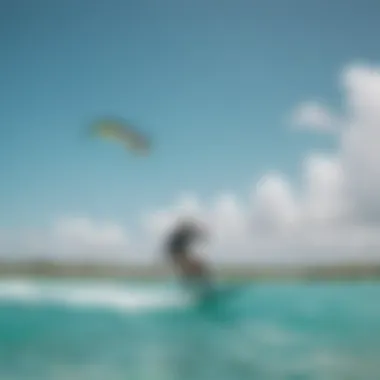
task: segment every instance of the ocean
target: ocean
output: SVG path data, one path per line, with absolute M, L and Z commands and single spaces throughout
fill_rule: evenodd
M 307 283 L 245 284 L 228 297 L 220 296 L 217 303 L 203 304 L 173 283 L 145 283 L 141 282 L 37 280 L 9 279 L 0 281 L 0 380 L 9 380 L 189 380 L 380 380 L 380 283 Z

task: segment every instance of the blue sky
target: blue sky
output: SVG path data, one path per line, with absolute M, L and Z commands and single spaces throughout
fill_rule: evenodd
M 253 1 L 175 0 L 98 1 L 71 0 L 59 1 L 38 0 L 30 1 L 1 1 L 0 24 L 0 227 L 43 226 L 58 215 L 81 214 L 94 218 L 106 218 L 131 223 L 144 211 L 167 203 L 184 191 L 194 191 L 206 199 L 226 189 L 242 195 L 268 170 L 279 170 L 296 181 L 301 159 L 312 150 L 332 150 L 335 142 L 330 136 L 294 133 L 286 123 L 286 116 L 299 101 L 319 96 L 333 104 L 338 104 L 340 92 L 337 82 L 338 71 L 349 62 L 363 61 L 376 62 L 380 57 L 377 38 L 380 32 L 378 17 L 380 6 L 377 1 Z M 151 157 L 142 159 L 128 155 L 118 145 L 86 139 L 86 123 L 103 114 L 115 114 L 134 121 L 155 140 L 155 148 Z

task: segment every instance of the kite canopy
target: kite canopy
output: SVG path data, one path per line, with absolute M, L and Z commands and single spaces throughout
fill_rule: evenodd
M 92 123 L 91 128 L 93 135 L 103 138 L 113 140 L 121 143 L 128 149 L 138 154 L 148 154 L 150 151 L 150 142 L 147 137 L 143 135 L 139 132 L 127 122 L 121 119 L 113 118 L 103 118 Z

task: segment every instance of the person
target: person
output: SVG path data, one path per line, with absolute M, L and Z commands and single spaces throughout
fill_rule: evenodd
M 201 227 L 199 223 L 196 223 L 191 220 L 182 220 L 172 230 L 166 240 L 165 249 L 175 269 L 185 284 L 193 283 L 200 284 L 204 287 L 210 287 L 210 272 L 205 263 L 197 257 L 196 258 L 193 251 L 192 253 L 192 244 L 207 237 L 205 229 Z

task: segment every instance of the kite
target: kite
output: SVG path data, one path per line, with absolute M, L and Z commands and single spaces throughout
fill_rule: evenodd
M 105 118 L 95 121 L 91 126 L 91 130 L 94 135 L 101 138 L 113 140 L 122 144 L 128 149 L 137 154 L 147 155 L 151 149 L 151 145 L 149 139 L 138 131 L 129 123 L 121 119 L 115 118 Z

